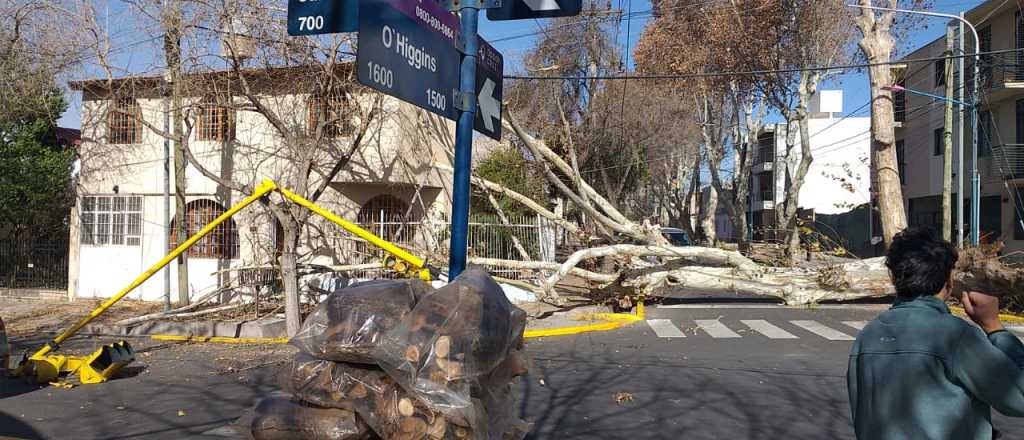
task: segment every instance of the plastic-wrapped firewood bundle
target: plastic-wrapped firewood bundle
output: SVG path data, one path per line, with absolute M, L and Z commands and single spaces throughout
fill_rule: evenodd
M 472 432 L 465 421 L 459 426 L 425 405 L 405 391 L 391 378 L 379 368 L 361 365 L 340 363 L 313 358 L 301 352 L 296 358 L 282 369 L 280 376 L 283 388 L 302 401 L 324 407 L 339 408 L 353 411 L 384 439 L 429 439 L 434 440 L 472 438 Z
M 321 359 L 344 362 L 376 364 L 375 351 L 382 336 L 395 327 L 410 313 L 418 298 L 430 292 L 431 287 L 419 279 L 406 280 L 379 280 L 357 284 L 330 295 L 306 319 L 298 334 L 289 341 L 304 352 Z
M 279 405 L 280 419 L 261 417 L 260 434 L 276 440 L 307 438 L 303 433 L 322 427 L 317 420 L 327 415 L 312 410 L 333 411 L 335 416 L 354 413 L 355 423 L 367 425 L 374 435 L 391 440 L 522 440 L 530 426 L 516 417 L 515 401 L 510 385 L 514 378 L 526 373 L 522 336 L 526 321 L 526 313 L 509 303 L 500 287 L 484 271 L 472 268 L 446 287 L 433 291 L 421 281 L 383 281 L 359 284 L 331 294 L 308 319 L 292 343 L 302 350 L 280 373 L 281 386 L 303 404 L 295 408 Z M 273 429 L 264 427 L 271 420 Z
M 257 404 L 251 426 L 252 437 L 256 440 L 291 440 L 296 439 L 319 440 L 364 440 L 373 438 L 369 427 L 351 411 L 337 409 L 317 408 L 297 401 L 282 397 L 269 397 L 262 400 Z
M 473 391 L 479 384 L 479 379 L 495 370 L 508 356 L 511 351 L 522 346 L 522 335 L 525 324 L 525 313 L 511 304 L 498 284 L 481 268 L 470 268 L 449 284 L 423 296 L 403 322 L 387 335 L 378 347 L 380 366 L 415 397 L 452 420 L 465 421 L 478 432 L 489 432 L 488 420 L 480 418 L 480 408 L 474 404 Z

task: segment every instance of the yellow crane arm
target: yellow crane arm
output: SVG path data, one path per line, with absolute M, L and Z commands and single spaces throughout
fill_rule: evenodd
M 223 213 L 187 240 L 179 245 L 171 252 L 158 262 L 143 273 L 117 294 L 109 299 L 58 336 L 34 354 L 31 359 L 39 359 L 58 347 L 62 342 L 76 333 L 83 327 L 100 315 L 149 278 L 184 252 L 190 247 L 209 233 L 220 224 L 228 219 L 241 210 L 277 188 L 276 184 L 269 180 L 264 180 L 255 190 L 253 194 Z

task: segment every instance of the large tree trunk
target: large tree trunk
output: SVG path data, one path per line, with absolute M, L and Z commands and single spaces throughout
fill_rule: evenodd
M 895 42 L 891 33 L 891 27 L 895 17 L 893 12 L 885 12 L 878 14 L 869 10 L 862 10 L 861 14 L 855 17 L 855 22 L 863 36 L 859 45 L 867 60 L 872 66 L 868 69 L 871 92 L 872 169 L 877 185 L 873 191 L 878 201 L 883 238 L 888 248 L 895 234 L 907 227 L 906 213 L 904 209 L 902 190 L 898 170 L 898 162 L 895 149 L 894 114 L 892 93 L 881 88 L 892 85 L 891 67 L 887 65 L 890 61 Z M 895 7 L 896 2 L 891 0 L 882 3 L 887 7 Z M 871 6 L 871 0 L 859 0 L 860 5 Z
M 301 324 L 298 281 L 297 258 L 297 250 L 300 226 L 287 211 L 288 207 L 281 207 L 285 215 L 278 215 L 278 219 L 281 223 L 284 236 L 281 257 L 280 256 L 281 276 L 284 289 L 286 330 L 289 337 L 293 336 L 299 331 Z
M 700 222 L 704 237 L 708 246 L 714 246 L 717 240 L 717 234 L 715 220 L 715 216 L 719 200 L 718 192 L 714 186 L 708 187 L 707 197 L 702 197 L 700 211 Z

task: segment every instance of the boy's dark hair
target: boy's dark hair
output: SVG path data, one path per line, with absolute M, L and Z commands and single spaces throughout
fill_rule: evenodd
M 922 296 L 930 296 L 938 294 L 945 285 L 958 260 L 958 252 L 952 244 L 942 239 L 930 228 L 911 227 L 899 233 L 895 236 L 886 256 L 886 265 L 890 271 L 891 278 L 900 299 L 911 299 Z

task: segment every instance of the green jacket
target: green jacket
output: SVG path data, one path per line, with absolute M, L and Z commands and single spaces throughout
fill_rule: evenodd
M 847 374 L 849 396 L 857 438 L 863 440 L 992 439 L 991 407 L 1008 416 L 1024 416 L 1024 346 L 1011 332 L 999 331 L 986 336 L 982 330 L 951 314 L 945 304 L 937 297 L 925 297 L 896 304 L 862 329 L 852 349 Z

